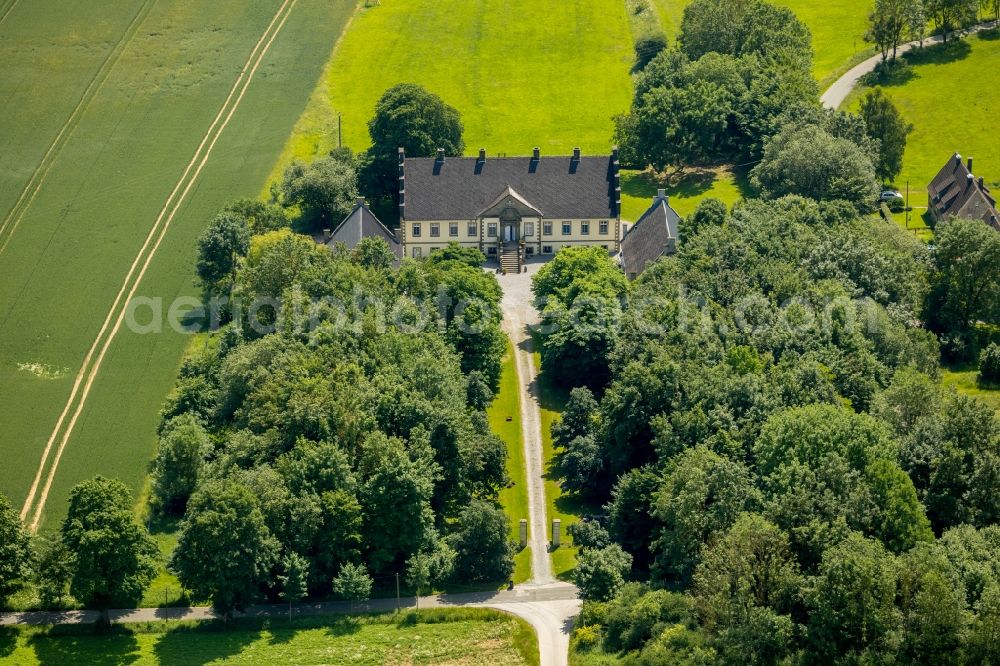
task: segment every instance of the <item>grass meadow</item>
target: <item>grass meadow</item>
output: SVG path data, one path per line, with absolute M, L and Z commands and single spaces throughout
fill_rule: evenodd
M 982 384 L 979 380 L 978 366 L 974 365 L 945 368 L 942 374 L 942 383 L 948 387 L 953 387 L 960 392 L 979 399 L 996 410 L 1000 415 L 1000 386 Z
M 989 72 L 1000 72 L 1000 32 L 993 30 L 944 45 L 931 47 L 906 54 L 905 59 L 911 65 L 907 74 L 882 85 L 884 91 L 898 107 L 902 116 L 915 127 L 908 138 L 902 172 L 894 184 L 902 190 L 909 181 L 911 202 L 916 219 L 926 210 L 926 186 L 954 152 L 974 157 L 974 173 L 982 175 L 993 190 L 1000 188 L 1000 133 L 997 122 L 1000 112 L 1000 90 L 994 85 L 973 85 Z M 848 109 L 856 110 L 864 90 L 860 88 L 844 103 Z
M 239 73 L 279 6 L 281 0 L 235 3 L 181 0 L 59 3 L 43 0 L 17 3 L 0 26 L 0 87 L 6 103 L 0 120 L 5 166 L 0 172 L 0 216 L 7 215 L 36 171 L 45 176 L 13 233 L 5 231 L 0 264 L 0 454 L 4 461 L 0 489 L 18 506 L 24 499 L 48 438 L 71 389 L 73 379 L 147 233 L 215 117 Z M 164 299 L 163 315 L 174 297 L 193 296 L 194 241 L 218 209 L 229 199 L 258 193 L 315 86 L 337 37 L 354 9 L 352 3 L 298 0 L 149 266 L 136 295 Z M 138 490 L 154 447 L 157 412 L 173 381 L 188 337 L 166 329 L 160 334 L 136 335 L 123 328 L 110 348 L 60 463 L 46 508 L 45 529 L 58 526 L 70 486 L 97 473 L 118 477 Z M 136 319 L 146 322 L 152 313 L 147 308 Z
M 522 517 L 529 520 L 527 478 L 521 427 L 519 382 L 512 348 L 508 341 L 508 350 L 504 358 L 499 388 L 496 397 L 487 412 L 492 431 L 505 442 L 507 450 L 506 470 L 511 484 L 500 492 L 500 501 L 511 522 L 510 539 L 519 542 L 519 521 Z M 522 583 L 532 578 L 530 546 L 519 551 L 515 557 L 514 583 Z
M 25 666 L 76 663 L 111 664 L 303 664 L 367 665 L 398 664 L 452 664 L 456 666 L 487 663 L 497 666 L 536 665 L 540 662 L 534 630 L 523 620 L 490 609 L 436 609 L 393 614 L 298 618 L 291 620 L 233 620 L 226 627 L 218 623 L 158 623 L 118 626 L 100 633 L 89 627 L 0 627 L 0 660 Z
M 285 164 L 294 157 L 309 159 L 335 146 L 338 113 L 342 119 L 343 143 L 356 151 L 369 146 L 367 123 L 382 92 L 400 81 L 422 84 L 459 110 L 465 127 L 466 150 L 474 154 L 482 146 L 491 154 L 524 155 L 537 145 L 547 154 L 566 154 L 577 145 L 587 154 L 606 154 L 609 150 L 613 115 L 628 110 L 632 91 L 629 71 L 634 57 L 623 0 L 483 0 L 395 0 L 360 8 L 344 36 L 272 177 L 276 178 Z

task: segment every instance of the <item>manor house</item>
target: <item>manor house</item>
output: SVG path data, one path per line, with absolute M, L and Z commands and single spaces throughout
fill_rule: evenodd
M 618 254 L 628 226 L 621 221 L 621 193 L 617 147 L 606 156 L 583 156 L 577 147 L 570 156 L 541 156 L 539 147 L 526 157 L 488 157 L 484 148 L 475 157 L 447 157 L 440 148 L 436 157 L 422 158 L 407 157 L 401 147 L 398 154 L 400 238 L 405 256 L 419 258 L 452 242 L 480 249 L 489 259 L 498 260 L 506 271 L 519 271 L 527 257 L 552 254 L 565 246 L 601 246 L 611 254 Z

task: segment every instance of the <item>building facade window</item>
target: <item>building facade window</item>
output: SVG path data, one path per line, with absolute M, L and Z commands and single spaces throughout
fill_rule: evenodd
M 543 247 L 542 245 L 542 254 L 552 254 L 553 250 L 552 246 L 548 245 L 544 245 Z
M 449 223 L 449 237 L 459 237 L 459 223 Z
M 497 223 L 488 223 L 487 228 L 487 236 L 490 238 L 497 238 Z
M 478 236 L 478 224 L 474 222 L 470 222 L 468 225 L 468 229 L 467 232 L 469 237 L 474 237 Z
M 491 246 L 487 247 L 487 255 L 496 255 L 497 248 L 494 246 Z
M 627 223 L 622 223 L 621 227 L 622 229 L 622 235 L 624 236 L 625 233 L 627 233 L 629 226 Z
M 547 236 L 551 236 L 553 232 L 552 222 L 543 222 L 543 235 Z
M 589 235 L 589 231 L 590 225 L 589 221 L 585 220 L 581 222 L 581 235 Z
M 440 224 L 436 223 L 432 223 L 430 226 L 430 237 L 440 237 Z
M 422 248 L 418 246 L 412 248 L 412 257 L 416 258 L 420 258 L 422 255 Z
M 524 233 L 525 237 L 530 237 L 534 236 L 535 231 L 534 222 L 524 222 Z
M 421 237 L 421 225 L 418 223 L 413 223 L 411 237 Z
M 572 225 L 571 221 L 562 221 L 562 235 L 571 235 L 572 231 Z
M 530 246 L 526 246 L 525 248 L 525 252 L 526 256 L 533 256 L 534 254 L 534 247 Z
M 609 222 L 606 220 L 601 220 L 599 223 L 599 233 L 602 235 L 607 235 L 609 232 Z

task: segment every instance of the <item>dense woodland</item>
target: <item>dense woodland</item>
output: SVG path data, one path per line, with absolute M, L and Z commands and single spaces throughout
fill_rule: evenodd
M 959 243 L 969 258 L 992 246 L 992 261 L 1000 261 L 996 233 L 978 221 L 952 221 L 937 228 L 939 251 L 933 253 L 892 224 L 857 218 L 851 206 L 787 197 L 772 202 L 746 201 L 727 214 L 712 202 L 702 203 L 676 256 L 659 260 L 630 287 L 599 251 L 564 251 L 538 273 L 535 295 L 546 300 L 545 319 L 575 321 L 571 336 L 560 330 L 543 337 L 543 369 L 548 375 L 587 383 L 573 390 L 562 420 L 552 428 L 563 486 L 604 511 L 605 518 L 576 528 L 574 539 L 583 547 L 576 578 L 587 601 L 576 637 L 578 648 L 629 652 L 636 663 L 780 662 L 787 659 L 928 662 L 998 659 L 1000 619 L 1000 423 L 990 406 L 940 387 L 938 338 L 919 324 L 929 311 L 942 312 L 937 299 L 960 302 L 978 288 L 977 280 L 955 281 L 950 274 L 954 259 L 939 250 Z M 986 316 L 996 317 L 997 290 Z
M 678 255 L 659 260 L 631 285 L 602 253 L 583 249 L 562 252 L 536 275 L 534 289 L 543 317 L 543 372 L 572 391 L 561 420 L 551 428 L 562 485 L 604 517 L 573 526 L 574 540 L 582 549 L 574 575 L 586 602 L 573 639 L 577 656 L 616 653 L 630 663 L 983 663 L 1000 661 L 1000 422 L 991 407 L 940 385 L 941 361 L 981 361 L 980 381 L 992 382 L 1000 307 L 1000 236 L 979 221 L 955 220 L 940 224 L 929 248 L 890 222 L 871 217 L 880 181 L 898 173 L 909 127 L 879 90 L 863 98 L 859 115 L 821 111 L 811 85 L 809 33 L 784 10 L 761 4 L 697 0 L 686 10 L 677 47 L 665 49 L 637 74 L 634 108 L 617 122 L 625 156 L 658 169 L 742 158 L 755 162 L 750 181 L 759 195 L 732 208 L 708 198 L 682 224 Z M 724 35 L 709 45 L 701 35 Z
M 177 388 L 167 402 L 155 472 L 155 496 L 165 510 L 184 513 L 180 541 L 171 563 L 185 587 L 225 608 L 240 607 L 254 599 L 284 592 L 278 581 L 303 567 L 309 594 L 324 596 L 336 591 L 337 577 L 359 565 L 376 578 L 404 574 L 411 585 L 422 590 L 455 577 L 464 582 L 504 580 L 513 568 L 507 518 L 496 504 L 496 493 L 505 482 L 505 446 L 490 432 L 483 409 L 492 396 L 505 346 L 499 327 L 499 288 L 494 277 L 479 270 L 482 254 L 449 249 L 391 271 L 385 241 L 366 241 L 352 252 L 335 253 L 287 230 L 253 237 L 233 291 L 249 304 L 280 296 L 280 307 L 268 311 L 276 329 L 264 335 L 254 332 L 249 315 L 226 326 L 186 360 Z

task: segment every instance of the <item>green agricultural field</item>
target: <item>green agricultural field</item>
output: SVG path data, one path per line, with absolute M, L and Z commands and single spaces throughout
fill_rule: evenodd
M 23 628 L 0 627 L 0 659 L 21 665 L 82 663 L 105 664 L 329 664 L 354 666 L 392 664 L 461 664 L 488 663 L 498 666 L 538 664 L 538 650 L 534 632 L 525 621 L 489 609 L 441 609 L 393 614 L 344 617 L 318 617 L 268 621 L 236 620 L 227 627 L 212 623 L 129 625 L 98 634 L 88 627 Z
M 609 152 L 613 115 L 627 110 L 631 97 L 630 67 L 633 55 L 623 0 L 486 0 L 478 3 L 465 0 L 395 0 L 372 5 L 359 11 L 329 65 L 318 93 L 314 96 L 283 155 L 286 164 L 292 157 L 311 158 L 336 144 L 337 113 L 341 114 L 344 144 L 358 151 L 370 145 L 366 125 L 383 90 L 404 81 L 423 85 L 462 112 L 467 152 L 484 146 L 490 154 L 524 155 L 537 145 L 548 154 L 565 154 L 577 145 L 590 154 Z
M 926 209 L 926 186 L 954 152 L 974 157 L 974 171 L 985 178 L 988 185 L 994 189 L 1000 188 L 1000 134 L 997 123 L 1000 112 L 1000 89 L 989 85 L 978 87 L 973 91 L 967 82 L 980 80 L 984 72 L 1000 72 L 1000 33 L 990 31 L 959 41 L 906 55 L 907 61 L 913 64 L 909 74 L 902 81 L 882 86 L 884 90 L 897 106 L 903 116 L 914 128 L 908 139 L 902 172 L 896 180 L 896 186 L 903 190 L 909 182 L 911 204 L 917 208 L 914 215 L 918 216 Z M 844 103 L 849 109 L 857 110 L 862 88 Z
M 500 383 L 497 395 L 487 412 L 492 431 L 505 442 L 507 450 L 506 470 L 511 484 L 500 491 L 500 501 L 511 522 L 511 539 L 518 543 L 519 537 L 519 519 L 529 519 L 527 481 L 521 426 L 519 391 L 519 382 L 512 348 L 508 341 L 508 351 L 504 358 Z M 527 547 L 516 554 L 513 577 L 514 583 L 521 583 L 531 579 L 531 547 Z
M 259 192 L 321 73 L 334 44 L 355 6 L 346 0 L 265 0 L 253 3 L 221 3 L 204 0 L 123 0 L 119 2 L 35 0 L 15 3 L 0 25 L 0 90 L 6 103 L 0 126 L 5 165 L 0 174 L 0 456 L 4 461 L 0 489 L 18 506 L 25 500 L 47 442 L 73 388 L 75 378 L 137 256 L 135 276 L 144 271 L 135 296 L 163 299 L 164 316 L 174 298 L 193 295 L 193 242 L 224 201 Z M 97 473 L 116 476 L 138 489 L 153 449 L 157 412 L 173 381 L 188 336 L 172 332 L 136 334 L 123 325 L 106 350 L 60 458 L 45 508 L 46 528 L 58 526 L 70 486 Z M 206 156 L 205 136 L 217 137 L 207 160 L 191 184 L 154 253 L 140 249 L 193 156 Z M 254 54 L 262 56 L 252 79 L 239 76 Z M 238 80 L 249 81 L 245 91 L 226 98 Z M 136 319 L 149 321 L 151 308 L 144 308 Z M 57 457 L 61 437 L 55 441 L 49 461 Z M 113 311 L 109 333 L 121 310 Z
M 776 0 L 776 4 L 788 7 L 808 26 L 813 35 L 814 59 L 814 75 L 821 83 L 828 83 L 851 66 L 861 52 L 867 55 L 875 51 L 863 40 L 867 27 L 867 15 L 874 3 L 868 0 L 843 0 L 835 2 L 818 2 L 807 0 Z M 672 39 L 680 29 L 684 7 L 689 4 L 688 0 L 651 0 L 659 15 L 664 30 Z

